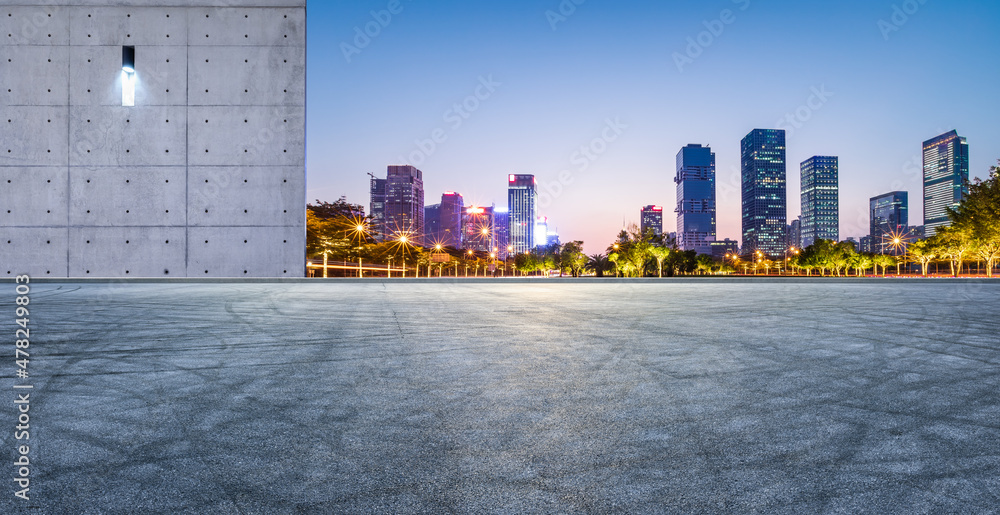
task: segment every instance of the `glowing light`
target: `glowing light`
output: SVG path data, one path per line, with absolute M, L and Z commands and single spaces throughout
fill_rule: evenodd
M 509 182 L 513 183 L 514 182 L 516 181 L 515 175 L 509 175 Z
M 124 69 L 121 74 L 122 76 L 122 106 L 127 107 L 135 107 L 135 74 L 127 72 Z

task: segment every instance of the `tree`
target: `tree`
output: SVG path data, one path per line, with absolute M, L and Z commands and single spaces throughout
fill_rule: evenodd
M 324 220 L 332 219 L 340 217 L 352 219 L 353 218 L 364 218 L 364 209 L 362 205 L 347 203 L 346 198 L 343 196 L 333 203 L 317 200 L 315 204 L 307 204 L 307 210 L 311 212 L 318 218 Z
M 696 270 L 703 275 L 707 275 L 711 273 L 714 267 L 714 261 L 711 256 L 705 255 L 703 254 L 696 257 Z
M 987 275 L 991 278 L 993 269 L 1000 256 L 1000 165 L 990 168 L 990 178 L 984 181 L 978 180 L 969 185 L 969 193 L 955 210 L 949 210 L 949 217 L 952 221 L 953 230 L 949 230 L 941 243 L 950 250 L 948 254 L 952 262 L 953 272 L 956 264 L 954 258 L 964 245 L 956 245 L 957 240 L 967 239 L 968 252 L 975 254 L 987 264 Z M 960 273 L 961 265 L 959 261 L 958 265 Z
M 889 266 L 894 266 L 896 263 L 896 258 L 889 255 L 880 254 L 873 256 L 873 263 L 875 266 L 875 270 L 876 276 L 878 273 L 878 267 L 882 267 L 882 276 L 885 277 L 886 271 Z
M 587 269 L 593 271 L 596 277 L 604 277 L 605 272 L 609 271 L 612 265 L 607 256 L 599 253 L 599 254 L 590 255 L 587 261 L 586 266 Z
M 569 272 L 572 277 L 579 277 L 587 265 L 587 257 L 583 251 L 583 246 L 584 242 L 579 240 L 569 242 L 563 245 L 560 255 L 560 262 L 562 269 Z
M 927 276 L 929 265 L 937 255 L 935 250 L 930 240 L 925 239 L 911 243 L 908 247 L 908 252 L 913 261 L 920 263 L 923 276 Z
M 661 278 L 663 277 L 663 264 L 666 259 L 671 255 L 671 251 L 668 247 L 662 246 L 655 246 L 650 249 L 650 253 L 652 257 L 656 260 L 658 269 L 658 277 Z
M 938 255 L 948 260 L 951 267 L 952 276 L 956 277 L 961 273 L 964 261 L 975 249 L 975 245 L 972 236 L 971 226 L 964 225 L 954 225 L 938 228 L 936 233 L 931 239 L 932 244 L 938 249 Z
M 621 231 L 613 244 L 608 247 L 609 258 L 616 266 L 617 270 L 627 277 L 642 277 L 646 275 L 647 265 L 652 255 L 650 250 L 660 242 L 661 238 L 657 236 L 651 231 L 642 232 L 637 225 L 633 224 Z

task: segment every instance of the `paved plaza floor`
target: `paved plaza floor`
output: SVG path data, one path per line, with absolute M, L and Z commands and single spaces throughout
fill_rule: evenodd
M 727 512 L 866 513 L 992 512 L 1000 505 L 1000 283 L 929 281 L 667 281 L 657 282 L 528 282 L 69 283 L 35 284 L 31 294 L 31 501 L 14 498 L 16 466 L 3 467 L 0 513 L 401 513 L 566 512 L 703 513 Z M 14 343 L 8 338 L 0 415 L 2 457 L 15 458 Z M 13 284 L 8 284 L 2 323 L 13 336 Z

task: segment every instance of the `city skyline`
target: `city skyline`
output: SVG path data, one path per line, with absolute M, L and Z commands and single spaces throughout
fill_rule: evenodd
M 310 6 L 310 23 L 325 29 L 310 32 L 310 86 L 327 94 L 309 97 L 309 198 L 337 198 L 342 195 L 361 203 L 366 195 L 363 174 L 423 154 L 417 166 L 428 175 L 428 192 L 460 191 L 471 205 L 501 204 L 505 193 L 501 177 L 510 174 L 535 174 L 539 183 L 539 211 L 557 222 L 564 236 L 584 240 L 589 250 L 599 250 L 620 227 L 622 218 L 638 222 L 638 208 L 645 205 L 674 205 L 669 156 L 688 143 L 710 144 L 718 156 L 718 238 L 739 238 L 739 158 L 738 140 L 754 127 L 789 129 L 788 163 L 798 163 L 813 155 L 828 153 L 841 157 L 841 235 L 859 237 L 867 232 L 868 198 L 884 191 L 921 189 L 921 142 L 955 127 L 970 140 L 970 176 L 983 177 L 999 155 L 1000 130 L 978 115 L 1000 109 L 1000 101 L 989 92 L 1000 65 L 987 34 L 1000 18 L 1000 6 L 979 2 L 925 4 L 885 40 L 879 21 L 892 22 L 892 5 L 851 2 L 813 7 L 792 3 L 722 2 L 717 5 L 660 6 L 649 2 L 585 3 L 553 29 L 545 14 L 559 3 L 516 1 L 503 6 L 408 3 L 349 63 L 340 49 L 372 20 L 370 12 L 385 9 L 385 2 Z M 680 72 L 673 59 L 719 18 L 723 9 L 731 9 L 736 20 Z M 917 80 L 924 61 L 947 58 L 960 71 L 943 80 Z M 781 50 L 775 71 L 765 76 L 752 72 L 776 43 Z M 788 217 L 800 214 L 796 175 L 789 178 Z M 466 102 L 476 110 L 464 110 L 458 125 L 454 105 Z M 400 72 L 411 78 L 401 88 L 392 77 Z M 921 206 L 915 205 L 911 217 L 922 219 Z M 817 29 L 812 21 L 820 16 L 827 26 Z

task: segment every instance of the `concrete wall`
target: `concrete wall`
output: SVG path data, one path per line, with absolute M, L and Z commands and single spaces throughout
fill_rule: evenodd
M 27 273 L 37 277 L 302 277 L 305 272 L 305 0 L 204 0 L 114 1 L 62 0 L 46 1 L 14 0 L 17 5 L 0 6 L 0 277 Z M 136 46 L 135 107 L 122 107 L 121 46 Z

